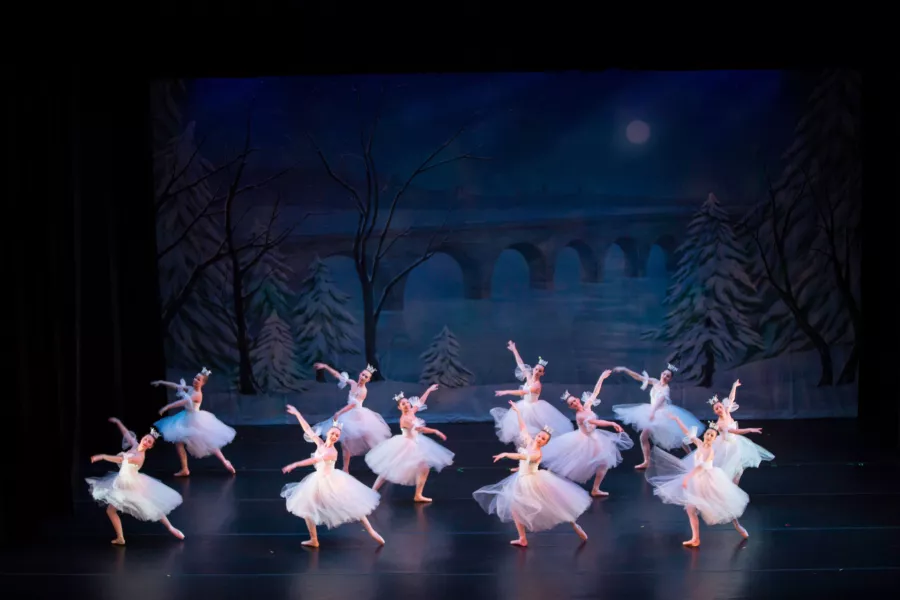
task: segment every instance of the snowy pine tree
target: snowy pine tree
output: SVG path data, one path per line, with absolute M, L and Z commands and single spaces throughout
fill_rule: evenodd
M 254 346 L 250 352 L 255 382 L 262 391 L 278 393 L 301 392 L 308 388 L 304 380 L 309 373 L 300 368 L 297 358 L 296 349 L 290 326 L 274 310 L 265 321 Z
M 431 345 L 419 358 L 425 363 L 419 382 L 424 385 L 430 385 L 436 383 L 447 388 L 458 388 L 468 385 L 473 375 L 462 363 L 459 358 L 460 346 L 456 338 L 446 325 L 434 339 Z
M 701 387 L 711 387 L 717 363 L 732 364 L 743 357 L 748 349 L 759 347 L 762 341 L 747 316 L 755 311 L 755 289 L 746 272 L 747 256 L 743 245 L 739 243 L 729 222 L 728 216 L 712 193 L 688 225 L 687 238 L 678 250 L 679 262 L 665 301 L 668 308 L 665 325 L 657 337 L 673 344 L 673 352 L 668 360 L 679 363 L 681 377 L 698 382 Z
M 291 316 L 292 294 L 289 283 L 293 275 L 293 271 L 286 261 L 283 253 L 280 248 L 276 247 L 264 254 L 258 265 L 253 268 L 248 275 L 247 287 L 250 294 L 249 303 L 249 321 L 253 331 L 259 331 L 267 318 L 274 311 L 284 320 L 290 322 Z M 251 235 L 256 236 L 265 234 L 265 225 L 259 224 L 254 227 Z
M 776 356 L 784 352 L 813 349 L 818 352 L 821 364 L 821 385 L 833 383 L 830 344 L 852 344 L 853 353 L 841 373 L 840 382 L 849 382 L 855 376 L 859 337 L 859 249 L 861 194 L 860 122 L 859 115 L 861 78 L 859 72 L 836 70 L 825 73 L 811 95 L 805 113 L 795 128 L 793 141 L 783 156 L 784 166 L 780 178 L 772 185 L 774 198 L 764 198 L 756 212 L 764 211 L 763 223 L 756 223 L 755 255 L 753 275 L 768 310 L 760 317 L 761 328 L 767 341 L 767 356 Z M 836 262 L 832 247 L 838 247 L 840 259 Z M 751 215 L 747 221 L 761 220 Z
M 195 123 L 191 122 L 182 129 L 182 117 L 175 96 L 185 92 L 181 82 L 168 81 L 155 84 L 153 98 L 154 128 L 154 172 L 156 205 L 157 259 L 165 335 L 166 355 L 170 367 L 195 368 L 198 359 L 219 370 L 230 368 L 236 362 L 235 337 L 226 319 L 214 308 L 215 300 L 228 294 L 228 278 L 225 263 L 217 259 L 221 249 L 221 225 L 211 209 L 214 194 L 208 177 L 215 168 L 199 154 L 195 138 Z
M 300 286 L 298 303 L 294 310 L 294 324 L 297 332 L 302 364 L 310 365 L 320 361 L 335 366 L 343 355 L 359 354 L 361 338 L 357 330 L 357 322 L 345 306 L 351 297 L 338 289 L 331 278 L 327 265 L 316 257 L 309 268 L 309 273 Z M 317 380 L 324 381 L 324 371 L 317 371 Z

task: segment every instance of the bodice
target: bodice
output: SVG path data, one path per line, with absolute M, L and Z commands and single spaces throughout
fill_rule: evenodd
M 589 422 L 589 420 L 597 418 L 595 413 L 590 410 L 584 410 L 576 414 L 576 421 L 578 425 L 579 431 L 586 435 L 591 435 L 597 428 L 596 426 Z
M 538 471 L 540 460 L 533 462 L 527 459 L 519 460 L 519 465 L 518 476 L 524 476 L 533 475 Z M 518 448 L 517 452 L 527 457 L 531 449 L 529 448 Z
M 337 452 L 333 451 L 331 454 L 332 458 L 330 459 L 321 460 L 315 463 L 315 470 L 317 471 L 328 472 L 333 471 L 337 458 Z M 329 449 L 324 446 L 320 446 L 311 456 L 315 458 L 319 458 L 324 457 L 329 454 Z
M 650 390 L 650 395 L 651 403 L 662 405 L 664 405 L 668 403 L 670 399 L 668 387 L 660 384 L 654 384 Z
M 413 418 L 411 427 L 401 427 L 401 432 L 404 437 L 413 439 L 420 435 L 416 428 L 421 427 L 425 424 L 423 420 L 418 418 Z
M 529 391 L 533 384 L 533 383 L 529 381 L 522 385 L 520 389 L 526 392 L 522 397 L 523 400 L 527 402 L 536 402 L 538 399 L 538 395 L 533 393 Z
M 202 401 L 202 395 L 200 401 L 194 401 L 193 397 L 195 393 L 194 389 L 189 390 L 179 389 L 176 395 L 181 400 L 189 400 L 184 406 L 184 410 L 189 411 L 194 411 L 199 410 L 200 405 Z
M 713 465 L 713 458 L 714 454 L 712 448 L 699 447 L 694 453 L 694 463 L 695 467 L 701 467 L 704 469 L 711 469 Z
M 120 473 L 130 474 L 138 472 L 140 468 L 137 464 L 133 463 L 130 459 L 135 459 L 138 455 L 134 452 L 126 452 L 121 454 L 123 459 L 120 465 Z
M 719 426 L 717 427 L 720 433 L 718 439 L 721 439 L 726 442 L 733 442 L 736 438 L 736 434 L 732 434 L 731 431 L 738 428 L 738 425 L 736 421 L 732 420 L 723 427 Z
M 361 406 L 364 400 L 363 394 L 359 387 L 355 387 L 348 392 L 348 397 L 347 404 L 349 405 L 354 404 L 358 406 Z

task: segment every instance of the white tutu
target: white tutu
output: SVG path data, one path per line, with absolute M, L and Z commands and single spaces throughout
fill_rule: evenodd
M 705 522 L 710 525 L 726 523 L 741 517 L 749 501 L 749 496 L 739 487 L 732 482 L 732 478 L 724 471 L 708 462 L 704 463 L 695 452 L 681 460 L 658 448 L 653 448 L 650 467 L 646 474 L 646 479 L 654 488 L 654 492 L 664 503 L 695 507 Z M 684 478 L 699 464 L 701 468 L 689 480 L 687 488 L 683 486 Z
M 231 443 L 235 436 L 235 430 L 218 420 L 212 413 L 203 410 L 187 408 L 177 414 L 165 417 L 153 424 L 165 441 L 175 443 L 179 442 L 184 443 L 189 453 L 196 458 L 201 458 L 209 456 L 215 451 Z
M 560 435 L 573 431 L 574 427 L 570 419 L 549 403 L 543 400 L 533 400 L 526 399 L 515 402 L 530 435 L 534 436 L 546 426 L 550 427 L 555 435 Z M 520 430 L 518 418 L 515 412 L 508 408 L 495 407 L 489 411 L 495 422 L 496 433 L 500 441 L 504 443 L 515 443 L 519 441 Z
M 325 525 L 330 529 L 345 523 L 358 521 L 372 513 L 380 502 L 380 494 L 360 482 L 352 476 L 334 468 L 334 461 L 322 461 L 315 464 L 316 470 L 298 482 L 285 485 L 280 496 L 286 499 L 286 510 L 298 517 L 311 520 L 317 525 Z
M 340 442 L 344 451 L 353 456 L 361 456 L 379 444 L 391 437 L 390 428 L 380 414 L 362 406 L 358 406 L 338 417 L 342 427 Z M 331 426 L 333 420 L 329 418 L 317 424 L 313 427 L 321 437 Z
M 414 430 L 402 429 L 402 434 L 396 435 L 380 444 L 366 454 L 365 461 L 373 472 L 390 482 L 399 485 L 415 486 L 417 474 L 425 468 L 432 468 L 438 472 L 453 463 L 454 453 L 431 439 Z M 425 423 L 418 419 L 416 423 L 420 426 Z
M 669 404 L 663 406 L 656 411 L 652 421 L 650 420 L 651 404 L 647 403 L 629 404 L 612 406 L 612 410 L 619 420 L 630 425 L 638 431 L 649 430 L 651 438 L 655 444 L 667 450 L 682 447 L 684 434 L 676 422 L 669 418 L 669 414 L 677 416 L 688 430 L 695 426 L 700 431 L 705 430 L 699 420 L 686 410 Z
M 622 460 L 621 451 L 632 448 L 634 443 L 626 433 L 616 433 L 596 428 L 589 434 L 580 429 L 558 436 L 554 435 L 543 449 L 543 463 L 546 468 L 563 477 L 583 484 L 596 475 L 597 470 L 603 467 L 608 469 L 617 466 Z
M 576 484 L 560 477 L 547 470 L 539 470 L 537 465 L 520 460 L 520 471 L 504 479 L 499 483 L 483 487 L 473 492 L 473 497 L 488 514 L 495 514 L 504 522 L 512 522 L 514 517 L 531 532 L 547 530 L 561 523 L 572 523 L 591 506 L 592 500 L 586 491 Z M 520 449 L 519 453 L 525 453 L 525 449 Z
M 729 433 L 719 435 L 713 443 L 714 455 L 714 465 L 720 468 L 733 478 L 741 474 L 746 468 L 756 468 L 764 461 L 774 460 L 774 454 L 742 435 Z
M 176 491 L 156 479 L 140 473 L 136 465 L 123 460 L 119 472 L 111 472 L 101 478 L 86 478 L 92 497 L 99 503 L 112 506 L 117 510 L 143 521 L 159 521 L 182 503 L 182 496 Z

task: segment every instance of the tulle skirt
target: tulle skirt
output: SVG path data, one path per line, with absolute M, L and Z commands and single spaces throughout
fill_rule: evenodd
M 280 496 L 286 499 L 286 510 L 298 517 L 311 520 L 317 525 L 322 525 L 333 528 L 345 523 L 358 521 L 372 513 L 380 502 L 380 494 L 360 482 L 352 476 L 342 471 L 332 468 L 317 470 L 307 476 L 299 482 L 285 485 Z
M 235 430 L 218 420 L 212 413 L 202 410 L 186 410 L 159 420 L 154 425 L 165 441 L 175 443 L 179 442 L 184 443 L 189 453 L 196 458 L 206 457 L 232 442 L 235 436 Z
M 373 472 L 390 482 L 399 485 L 415 486 L 417 474 L 424 468 L 432 468 L 438 472 L 453 463 L 454 453 L 431 439 L 420 434 L 409 437 L 401 434 L 384 441 L 366 454 L 365 461 Z
M 654 488 L 654 493 L 665 503 L 683 506 L 694 506 L 707 524 L 711 525 L 727 523 L 741 516 L 749 502 L 749 496 L 739 487 L 732 482 L 732 478 L 719 467 L 700 468 L 690 479 L 686 489 L 683 485 L 684 479 L 694 468 L 693 460 L 679 459 L 658 448 L 653 448 L 651 463 L 646 475 L 647 480 Z
M 713 443 L 714 455 L 714 465 L 723 469 L 729 476 L 733 478 L 741 474 L 746 468 L 756 468 L 764 461 L 774 460 L 774 454 L 753 442 L 745 436 L 736 434 L 719 435 Z
M 367 408 L 358 406 L 340 416 L 339 420 L 342 424 L 342 428 L 340 441 L 343 451 L 355 456 L 361 456 L 382 442 L 391 437 L 391 430 L 381 415 Z M 331 426 L 332 420 L 328 419 L 317 424 L 314 429 L 324 432 Z
M 117 510 L 143 521 L 159 521 L 182 503 L 182 496 L 176 491 L 156 479 L 135 471 L 112 472 L 100 478 L 86 478 L 92 497 L 99 503 L 112 506 Z
M 495 514 L 504 522 L 512 522 L 514 517 L 531 532 L 547 530 L 561 523 L 572 523 L 591 506 L 592 500 L 586 491 L 576 484 L 560 477 L 547 470 L 538 470 L 530 474 L 516 473 L 495 484 L 480 488 L 473 493 L 473 497 L 488 514 Z
M 570 419 L 546 401 L 542 400 L 531 401 L 521 400 L 515 403 L 525 423 L 529 433 L 534 436 L 546 426 L 550 427 L 555 435 L 561 435 L 568 432 L 573 431 L 574 427 Z M 515 411 L 507 408 L 494 407 L 489 411 L 495 422 L 496 434 L 502 443 L 517 443 L 520 433 L 519 422 Z
M 656 445 L 668 450 L 674 449 L 682 446 L 685 435 L 676 422 L 667 416 L 671 414 L 677 416 L 688 429 L 697 426 L 699 436 L 705 429 L 698 419 L 686 410 L 672 405 L 667 405 L 657 410 L 652 420 L 650 420 L 651 405 L 648 403 L 636 404 L 616 405 L 611 408 L 620 421 L 630 425 L 638 431 L 649 430 L 651 438 Z
M 634 444 L 627 433 L 617 433 L 596 429 L 589 435 L 579 429 L 559 436 L 553 436 L 550 441 L 542 450 L 542 464 L 551 471 L 573 481 L 584 483 L 594 476 L 600 467 L 613 468 L 622 462 L 621 451 L 632 448 Z

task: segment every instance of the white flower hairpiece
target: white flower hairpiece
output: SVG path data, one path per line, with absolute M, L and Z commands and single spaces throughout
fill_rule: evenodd
M 394 401 L 397 402 L 405 398 L 404 393 L 401 391 L 393 397 Z
M 553 434 L 553 430 L 549 425 L 545 425 L 541 430 L 551 435 Z
M 367 367 L 363 370 L 366 371 L 370 373 L 370 375 L 375 373 L 377 370 L 375 367 L 370 364 L 367 363 Z
M 718 395 L 715 395 L 707 401 L 709 405 L 715 405 L 719 400 L 717 396 Z
M 674 365 L 670 363 L 667 364 L 667 369 L 673 373 L 673 374 L 678 372 L 678 368 Z
M 201 368 L 200 374 L 206 377 L 208 377 L 211 375 L 211 371 L 209 370 L 205 367 L 205 366 Z
M 335 419 L 333 419 L 331 424 L 331 428 L 336 428 L 342 431 L 343 425 L 343 424 Z
M 560 399 L 563 401 L 567 401 L 571 396 L 567 389 L 561 396 Z
M 548 365 L 548 361 L 547 361 L 543 359 L 539 355 L 538 365 L 544 367 L 545 367 Z
M 710 429 L 714 430 L 718 432 L 718 430 L 717 423 L 713 421 L 709 421 L 708 424 L 709 429 Z
M 151 427 L 150 431 L 150 435 L 155 439 L 157 439 L 160 437 L 160 433 L 154 428 Z

